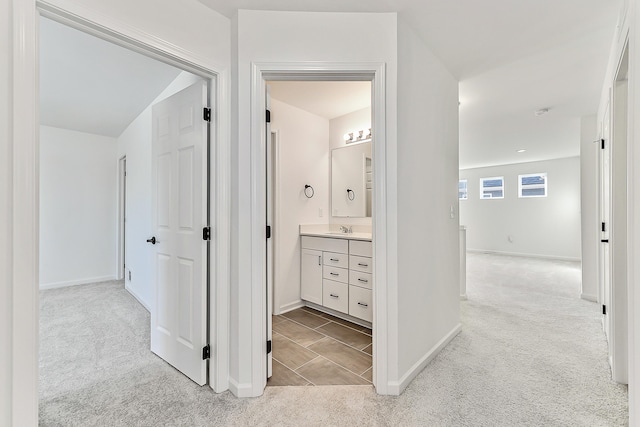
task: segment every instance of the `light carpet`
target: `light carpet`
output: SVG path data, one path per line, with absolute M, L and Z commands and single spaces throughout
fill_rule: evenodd
M 51 426 L 344 426 L 628 426 L 627 387 L 611 382 L 598 305 L 580 299 L 580 267 L 576 263 L 469 253 L 467 287 L 469 300 L 461 302 L 462 331 L 426 368 L 399 397 L 377 396 L 370 386 L 269 387 L 261 398 L 239 399 L 228 393 L 215 394 L 207 387 L 200 388 L 149 351 L 149 314 L 125 291 L 121 281 L 41 291 L 40 424 Z

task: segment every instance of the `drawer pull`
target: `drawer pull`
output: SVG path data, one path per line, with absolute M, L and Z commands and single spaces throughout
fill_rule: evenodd
M 360 278 L 358 278 L 358 281 L 365 283 L 368 283 L 368 280 Z
M 331 272 L 330 271 L 330 275 L 335 276 L 339 276 L 339 273 Z
M 321 258 L 323 257 L 319 256 L 318 257 L 318 265 L 321 265 Z
M 358 266 L 367 267 L 368 267 L 368 264 L 362 263 L 358 263 Z
M 367 306 L 368 308 L 368 304 L 360 302 L 356 303 L 361 306 L 366 308 Z
M 339 298 L 339 296 L 335 294 L 331 293 L 330 296 L 330 297 L 335 298 Z
M 339 259 L 331 258 L 330 257 L 330 261 L 334 262 L 338 262 L 340 261 Z

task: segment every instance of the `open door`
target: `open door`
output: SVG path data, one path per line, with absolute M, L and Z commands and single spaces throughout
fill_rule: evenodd
M 273 288 L 274 268 L 274 250 L 273 245 L 272 230 L 274 214 L 274 199 L 273 195 L 274 191 L 274 184 L 273 175 L 274 171 L 273 164 L 273 139 L 271 134 L 270 115 L 270 101 L 269 86 L 266 86 L 266 143 L 266 224 L 267 228 L 266 267 L 267 299 L 267 316 L 266 323 L 267 329 L 266 333 L 267 337 L 267 378 L 272 377 L 272 341 Z
M 607 104 L 603 120 L 602 127 L 601 146 L 599 159 L 600 189 L 600 220 L 601 224 L 600 237 L 600 276 L 602 295 L 602 300 L 603 327 L 608 342 L 609 354 L 611 354 L 610 324 L 606 309 L 610 308 L 611 284 L 611 260 L 609 238 L 609 233 L 611 224 L 610 217 L 611 184 L 610 183 L 611 174 L 610 159 L 611 155 L 609 134 L 610 130 L 609 124 L 610 106 L 611 105 Z
M 207 269 L 206 256 L 208 235 L 207 202 L 207 153 L 208 125 L 207 114 L 203 114 L 207 99 L 207 82 L 201 81 L 154 105 L 152 111 L 152 196 L 154 236 L 147 240 L 153 246 L 153 262 L 154 298 L 151 310 L 151 350 L 201 386 L 206 384 L 208 351 L 207 338 Z

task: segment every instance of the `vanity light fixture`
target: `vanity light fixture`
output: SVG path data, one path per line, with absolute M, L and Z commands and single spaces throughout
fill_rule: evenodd
M 354 131 L 344 134 L 344 139 L 347 144 L 358 142 L 363 142 L 368 141 L 372 139 L 372 133 L 371 128 L 366 128 L 366 129 Z

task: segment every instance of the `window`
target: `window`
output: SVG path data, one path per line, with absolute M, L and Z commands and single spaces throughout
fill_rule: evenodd
M 534 174 L 519 175 L 518 180 L 518 193 L 520 198 L 539 197 L 547 197 L 547 173 L 538 173 Z
M 504 177 L 492 177 L 488 178 L 480 178 L 480 199 L 500 199 L 504 198 Z
M 459 185 L 458 190 L 459 200 L 464 200 L 468 199 L 467 186 L 467 181 L 468 180 L 464 179 L 463 180 L 459 180 Z

